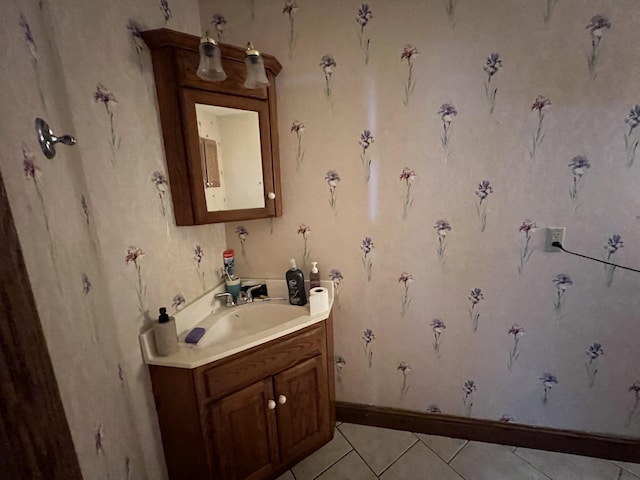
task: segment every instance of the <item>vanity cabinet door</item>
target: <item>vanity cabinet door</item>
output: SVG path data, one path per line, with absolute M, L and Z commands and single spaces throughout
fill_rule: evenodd
M 251 385 L 208 406 L 210 419 L 207 424 L 217 467 L 216 479 L 233 480 L 254 480 L 266 478 L 279 462 L 276 425 L 276 415 L 272 380 L 269 378 Z
M 273 377 L 277 409 L 278 436 L 281 456 L 284 462 L 308 454 L 328 441 L 332 436 L 330 421 L 329 395 L 326 358 L 322 355 L 318 355 L 282 372 Z

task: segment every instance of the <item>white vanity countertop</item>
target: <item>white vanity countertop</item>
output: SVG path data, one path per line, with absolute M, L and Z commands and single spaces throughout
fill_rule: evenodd
M 220 301 L 214 298 L 214 294 L 226 291 L 223 283 L 174 314 L 178 334 L 179 348 L 177 353 L 167 356 L 159 356 L 156 351 L 153 329 L 146 330 L 139 338 L 144 359 L 146 364 L 192 369 L 213 362 L 295 332 L 328 318 L 332 307 L 334 294 L 332 281 L 322 281 L 320 285 L 329 291 L 329 305 L 326 310 L 310 315 L 310 304 L 300 307 L 289 305 L 288 300 L 275 300 L 262 303 L 266 306 L 279 304 L 291 310 L 290 319 L 266 328 L 256 333 L 248 333 L 234 330 L 233 318 L 221 319 L 228 314 L 241 313 L 243 308 L 259 308 L 259 302 L 245 306 L 231 307 L 222 306 Z M 287 297 L 286 280 L 252 279 L 243 282 L 266 283 L 270 298 Z M 206 328 L 208 332 L 197 345 L 183 343 L 184 338 L 193 328 L 199 326 Z M 209 329 L 217 327 L 216 322 L 225 322 L 229 324 L 226 330 L 224 340 L 211 342 L 214 331 Z M 204 347 L 199 344 L 213 343 Z M 301 315 L 294 315 L 297 309 Z M 210 342 L 204 341 L 205 337 Z M 270 326 L 275 322 L 269 322 Z

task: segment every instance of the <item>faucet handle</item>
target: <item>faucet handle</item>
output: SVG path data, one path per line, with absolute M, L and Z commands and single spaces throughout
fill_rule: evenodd
M 235 304 L 233 300 L 233 296 L 229 293 L 227 292 L 223 292 L 225 293 L 218 293 L 214 295 L 214 298 L 219 299 L 222 301 L 222 297 L 226 299 L 225 304 L 226 307 L 230 307 L 235 306 Z
M 249 302 L 249 298 L 246 292 L 242 291 L 241 291 L 238 296 L 236 300 L 236 304 L 239 305 L 243 305 Z
M 252 302 L 253 300 L 253 293 L 254 291 L 263 287 L 263 284 L 256 284 L 258 285 L 254 285 L 247 289 L 246 293 L 247 299 L 246 297 L 247 302 Z

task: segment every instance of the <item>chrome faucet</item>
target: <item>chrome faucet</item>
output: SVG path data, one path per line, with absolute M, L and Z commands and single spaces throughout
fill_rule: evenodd
M 261 284 L 257 284 L 259 285 L 252 286 L 246 290 L 248 291 L 246 292 L 247 296 L 246 302 L 249 303 L 253 302 L 254 298 L 253 297 L 253 291 L 262 287 L 263 285 Z
M 214 295 L 214 298 L 219 299 L 222 303 L 222 299 L 226 299 L 225 302 L 225 306 L 227 307 L 231 307 L 235 306 L 235 305 L 232 294 L 231 293 L 226 292 L 222 293 L 218 293 Z

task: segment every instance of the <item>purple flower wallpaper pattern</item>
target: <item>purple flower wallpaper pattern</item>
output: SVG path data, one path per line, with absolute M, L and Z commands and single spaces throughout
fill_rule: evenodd
M 573 175 L 573 181 L 569 190 L 570 198 L 572 201 L 576 210 L 580 205 L 578 195 L 582 188 L 582 179 L 588 169 L 590 169 L 591 165 L 588 159 L 584 155 L 580 155 L 572 158 L 572 159 L 568 165 L 570 168 Z
M 159 8 L 162 13 L 164 20 L 165 25 L 167 25 L 169 20 L 173 17 L 172 12 L 169 6 L 168 0 L 160 0 L 160 3 Z
M 339 269 L 331 269 L 329 273 L 329 279 L 333 282 L 335 302 L 336 302 L 338 309 L 341 305 L 340 298 L 340 288 L 344 277 L 342 273 Z
M 217 12 L 212 15 L 212 19 L 210 23 L 213 25 L 216 35 L 218 41 L 221 42 L 224 40 L 224 31 L 227 21 L 225 17 L 222 13 Z
M 551 373 L 545 372 L 539 380 L 542 382 L 543 388 L 543 392 L 542 403 L 545 404 L 548 402 L 548 396 L 553 386 L 558 384 L 558 379 L 555 375 Z
M 249 232 L 245 226 L 241 225 L 240 224 L 237 228 L 236 226 L 235 232 L 240 242 L 241 246 L 241 253 L 243 257 L 246 257 L 246 241 L 249 235 Z
M 608 239 L 607 243 L 604 248 L 607 253 L 605 259 L 607 262 L 614 263 L 612 258 L 615 253 L 620 249 L 624 247 L 624 243 L 620 235 L 614 234 Z M 614 276 L 617 267 L 613 265 L 604 265 L 605 272 L 606 276 L 606 286 L 609 287 L 613 284 Z
M 172 306 L 176 312 L 178 311 L 186 305 L 186 300 L 184 296 L 180 293 L 178 293 L 173 297 L 172 302 Z
M 99 83 L 94 94 L 94 101 L 97 103 L 102 103 L 105 107 L 109 120 L 110 129 L 109 144 L 111 148 L 112 158 L 112 164 L 115 168 L 116 156 L 116 150 L 119 148 L 120 140 L 116 134 L 114 118 L 114 110 L 116 105 L 118 104 L 113 93 L 108 90 L 103 84 Z
M 562 310 L 566 294 L 568 290 L 573 284 L 573 280 L 569 274 L 565 273 L 560 273 L 553 278 L 553 282 L 556 288 L 556 292 L 554 298 L 554 309 L 556 317 L 558 321 L 562 319 L 563 314 Z
M 595 79 L 597 75 L 596 69 L 600 52 L 600 45 L 606 31 L 607 30 L 611 29 L 612 26 L 607 16 L 598 14 L 592 17 L 589 23 L 586 27 L 590 34 L 591 40 L 591 48 L 587 56 L 587 64 L 591 79 Z
M 311 228 L 305 224 L 300 224 L 297 231 L 297 234 L 302 236 L 303 240 L 303 245 L 302 260 L 303 258 L 302 266 L 305 267 L 310 261 L 310 257 L 311 251 L 308 242 L 311 230 Z
M 329 203 L 330 207 L 334 213 L 337 213 L 336 206 L 337 201 L 337 197 L 336 188 L 341 179 L 340 176 L 336 170 L 330 170 L 326 172 L 324 179 L 328 185 L 330 197 L 329 198 Z
M 366 66 L 369 62 L 370 48 L 371 39 L 365 35 L 365 29 L 373 17 L 373 14 L 368 4 L 363 3 L 358 9 L 356 20 L 358 27 L 358 35 L 359 45 L 364 57 L 364 62 Z
M 337 66 L 336 60 L 334 58 L 331 54 L 326 54 L 321 57 L 319 66 L 320 66 L 323 72 L 325 81 L 324 92 L 326 98 L 330 105 L 332 105 L 332 79 L 334 71 Z
M 138 65 L 141 73 L 143 73 L 142 52 L 145 50 L 146 46 L 141 34 L 142 28 L 136 21 L 130 19 L 127 24 L 127 29 L 138 61 Z
M 206 286 L 205 273 L 203 269 L 202 271 L 201 264 L 202 260 L 204 256 L 204 252 L 202 248 L 199 244 L 196 244 L 194 250 L 194 256 L 193 258 L 196 264 L 196 272 L 197 276 L 202 288 L 202 293 L 206 293 Z
M 404 167 L 399 177 L 401 182 L 402 182 L 405 190 L 403 205 L 403 214 L 402 216 L 403 220 L 406 220 L 410 209 L 414 201 L 411 190 L 413 183 L 417 176 L 414 170 L 408 167 Z
M 371 281 L 372 275 L 373 265 L 373 261 L 371 257 L 373 249 L 376 248 L 371 237 L 366 236 L 362 241 L 360 247 L 362 254 L 361 258 L 367 281 Z
M 365 329 L 362 336 L 364 353 L 366 358 L 368 367 L 371 368 L 373 363 L 372 361 L 373 357 L 373 352 L 372 343 L 376 338 L 372 330 L 370 329 Z
M 546 2 L 546 6 L 545 10 L 543 14 L 544 23 L 547 24 L 550 22 L 555 8 L 559 1 L 560 0 L 545 0 Z
M 409 294 L 409 290 L 410 286 L 413 281 L 413 276 L 406 272 L 402 272 L 397 281 L 402 285 L 403 290 L 401 300 L 401 316 L 404 317 L 411 303 L 411 298 Z
M 343 370 L 347 363 L 343 356 L 336 355 L 334 358 L 334 362 L 336 370 L 336 380 L 339 386 L 342 384 L 342 380 Z
M 398 364 L 397 369 L 402 375 L 402 384 L 400 394 L 400 398 L 403 399 L 407 393 L 410 387 L 408 380 L 409 373 L 412 371 L 411 366 L 403 361 Z
M 474 402 L 474 394 L 477 389 L 477 386 L 473 380 L 466 380 L 462 388 L 464 394 L 463 399 L 463 403 L 465 410 L 466 416 L 470 418 Z
M 445 10 L 449 21 L 452 26 L 455 26 L 455 18 L 457 2 L 459 0 L 444 0 L 445 4 Z
M 598 362 L 599 364 L 599 359 L 604 353 L 603 346 L 599 343 L 595 342 L 589 346 L 585 353 L 588 359 L 585 365 L 589 382 L 589 386 L 593 387 L 595 383 L 596 376 L 599 371 Z
M 487 222 L 487 203 L 486 201 L 491 193 L 493 193 L 493 188 L 488 180 L 482 180 L 479 184 L 475 191 L 475 194 L 478 198 L 478 202 L 476 205 L 476 211 L 478 218 L 480 221 L 480 231 L 483 232 L 486 230 Z
M 295 0 L 286 0 L 283 7 L 282 11 L 283 15 L 287 15 L 288 27 L 288 55 L 290 59 L 293 58 L 295 44 L 297 39 L 297 34 L 295 28 L 295 18 L 296 12 L 299 8 Z
M 374 138 L 372 135 L 370 130 L 365 129 L 360 136 L 359 144 L 362 148 L 360 155 L 361 162 L 364 172 L 364 177 L 366 182 L 369 182 L 371 173 L 371 159 L 369 149 L 374 142 Z
M 485 89 L 485 93 L 489 107 L 489 113 L 493 114 L 495 107 L 498 88 L 495 86 L 496 78 L 495 76 L 503 66 L 499 53 L 491 53 L 487 58 L 483 68 L 487 76 L 484 85 Z
M 521 352 L 519 349 L 519 343 L 521 339 L 525 333 L 525 329 L 517 324 L 513 324 L 510 328 L 507 333 L 513 337 L 513 343 L 509 353 L 508 369 L 511 370 L 513 367 Z
M 533 103 L 531 107 L 531 111 L 537 111 L 537 125 L 536 129 L 532 135 L 532 141 L 529 152 L 531 160 L 535 160 L 538 151 L 545 137 L 546 133 L 543 126 L 543 121 L 547 111 L 551 105 L 551 101 L 546 97 L 542 95 L 538 95 Z
M 636 104 L 630 111 L 624 121 L 629 126 L 629 131 L 624 133 L 624 140 L 627 166 L 630 167 L 634 165 L 638 145 L 640 141 L 636 133 L 634 136 L 634 132 L 637 126 L 640 125 L 640 105 Z
M 473 329 L 474 334 L 478 330 L 480 314 L 476 308 L 480 302 L 484 299 L 484 295 L 480 288 L 473 288 L 469 294 L 468 299 L 471 304 L 469 308 L 469 314 Z
M 435 353 L 438 357 L 440 354 L 441 337 L 446 327 L 445 322 L 442 320 L 437 318 L 433 319 L 430 325 L 432 330 L 434 339 L 432 345 Z
M 146 292 L 146 286 L 144 282 L 142 272 L 141 257 L 144 256 L 144 252 L 140 248 L 133 246 L 129 246 L 125 259 L 126 264 L 133 264 L 136 271 L 137 281 L 135 289 L 138 302 L 138 310 L 139 314 L 145 313 L 145 307 L 144 303 Z
M 295 133 L 297 140 L 296 163 L 296 171 L 299 171 L 304 158 L 304 150 L 302 144 L 302 137 L 305 130 L 304 123 L 298 120 L 294 120 L 290 129 L 290 133 Z
M 406 60 L 407 67 L 406 82 L 405 80 L 403 103 L 406 108 L 410 102 L 410 97 L 414 90 L 416 83 L 413 71 L 414 63 L 414 58 L 418 56 L 419 53 L 416 47 L 415 47 L 410 44 L 406 44 L 402 52 L 400 57 L 402 61 Z
M 167 212 L 166 197 L 169 187 L 168 181 L 165 175 L 159 171 L 155 171 L 152 175 L 151 180 L 154 185 L 159 199 L 160 207 L 160 211 L 163 217 L 166 217 Z
M 628 387 L 628 391 L 634 393 L 634 402 L 628 416 L 626 426 L 628 427 L 633 421 L 637 419 L 640 414 L 640 381 L 635 381 L 632 385 Z
M 528 262 L 533 254 L 535 249 L 530 245 L 532 234 L 537 228 L 537 226 L 535 222 L 529 219 L 525 219 L 522 223 L 519 228 L 519 232 L 524 232 L 525 236 L 525 240 L 524 245 L 522 251 L 520 255 L 520 262 L 518 266 L 518 273 L 522 274 L 525 266 Z
M 441 263 L 445 263 L 445 253 L 447 245 L 447 240 L 449 232 L 451 232 L 452 228 L 448 221 L 443 219 L 437 221 L 433 228 L 437 231 L 436 232 L 438 241 L 438 245 L 436 251 L 438 257 Z
M 437 113 L 440 117 L 443 127 L 443 131 L 440 138 L 445 157 L 445 162 L 448 162 L 449 156 L 449 147 L 452 135 L 453 120 L 458 114 L 456 107 L 450 103 L 443 103 Z

